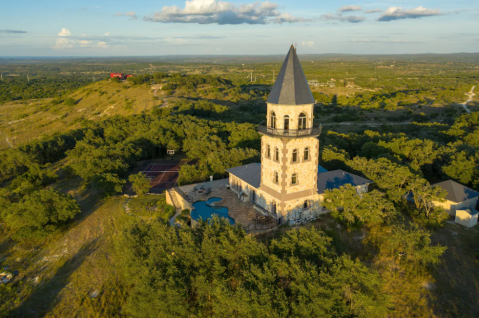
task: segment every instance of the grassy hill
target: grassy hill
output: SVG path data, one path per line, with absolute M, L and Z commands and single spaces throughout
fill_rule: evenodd
M 107 81 L 101 81 L 79 89 L 73 93 L 61 99 L 45 99 L 10 102 L 0 106 L 0 149 L 6 148 L 10 144 L 15 146 L 40 137 L 44 135 L 50 135 L 56 132 L 80 127 L 83 120 L 101 120 L 108 116 L 137 114 L 160 106 L 160 102 L 154 96 L 155 89 L 150 89 L 150 85 L 132 85 L 128 83 L 115 83 Z M 161 90 L 157 94 L 161 97 Z

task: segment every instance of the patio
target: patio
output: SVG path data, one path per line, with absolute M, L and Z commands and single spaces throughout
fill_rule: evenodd
M 191 203 L 198 201 L 205 200 L 212 197 L 218 197 L 222 199 L 217 205 L 227 207 L 228 209 L 228 215 L 238 223 L 247 228 L 252 224 L 254 219 L 261 215 L 254 207 L 251 202 L 243 202 L 239 199 L 237 194 L 231 190 L 226 188 L 229 182 L 228 178 L 214 181 L 188 185 L 179 187 L 180 190 L 187 195 Z M 208 189 L 212 189 L 209 193 Z

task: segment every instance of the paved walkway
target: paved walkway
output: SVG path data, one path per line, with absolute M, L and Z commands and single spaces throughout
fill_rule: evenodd
M 176 212 L 173 217 L 172 216 L 169 220 L 170 225 L 175 226 L 175 225 L 177 226 L 181 226 L 177 223 L 175 223 L 175 221 L 176 217 L 180 215 L 181 211 L 181 209 L 180 208 L 176 208 Z

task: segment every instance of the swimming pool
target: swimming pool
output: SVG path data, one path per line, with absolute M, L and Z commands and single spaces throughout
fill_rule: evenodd
M 205 201 L 198 201 L 192 204 L 194 209 L 191 212 L 191 217 L 193 220 L 197 220 L 201 219 L 206 220 L 211 219 L 215 215 L 221 218 L 227 218 L 231 225 L 235 224 L 235 220 L 228 216 L 228 208 L 219 206 L 214 206 L 215 202 L 219 202 L 223 199 L 216 197 L 212 197 Z

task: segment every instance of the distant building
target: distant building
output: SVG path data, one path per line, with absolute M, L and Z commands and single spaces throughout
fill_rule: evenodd
M 473 213 L 477 205 L 479 196 L 479 192 L 469 188 L 456 182 L 451 180 L 449 180 L 438 183 L 431 185 L 440 187 L 445 190 L 447 194 L 445 198 L 445 202 L 434 202 L 435 205 L 443 207 L 451 216 L 456 216 L 456 211 L 459 210 L 470 209 Z
M 123 80 L 125 78 L 124 73 L 110 73 L 110 78 L 116 78 L 114 77 L 121 79 L 119 80 Z
M 326 190 L 338 188 L 343 185 L 350 184 L 357 188 L 358 193 L 367 192 L 369 180 L 341 170 L 327 171 L 318 164 L 320 127 L 313 127 L 313 109 L 315 101 L 293 46 L 291 46 L 275 83 L 267 100 L 267 119 L 266 126 L 258 125 L 258 132 L 262 135 L 261 142 L 261 163 L 250 164 L 228 169 L 230 188 L 237 193 L 239 198 L 253 202 L 257 211 L 274 217 L 279 224 L 309 215 L 315 215 L 328 212 L 322 206 L 323 197 Z

